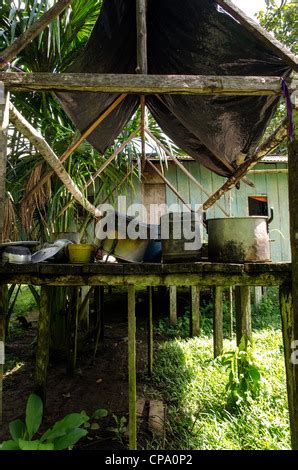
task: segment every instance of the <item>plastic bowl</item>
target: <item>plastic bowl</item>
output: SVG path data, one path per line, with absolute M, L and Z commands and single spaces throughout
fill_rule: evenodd
M 75 264 L 78 263 L 83 264 L 87 264 L 93 261 L 93 257 L 95 253 L 95 249 L 94 245 L 90 244 L 73 244 L 68 246 L 70 262 Z

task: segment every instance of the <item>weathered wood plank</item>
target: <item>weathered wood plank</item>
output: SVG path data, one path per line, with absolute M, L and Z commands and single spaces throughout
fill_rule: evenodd
M 220 287 L 215 287 L 214 290 L 214 356 L 215 358 L 219 356 L 223 353 L 223 289 Z
M 0 70 L 6 67 L 10 61 L 11 61 L 36 37 L 50 24 L 52 20 L 56 18 L 62 12 L 72 3 L 72 0 L 59 0 L 55 5 L 46 12 L 44 14 L 40 19 L 33 23 L 31 27 L 18 37 L 13 43 L 13 44 L 3 51 L 2 51 L 0 59 Z
M 9 93 L 6 92 L 3 82 L 0 82 L 0 242 L 3 241 L 4 215 L 6 194 L 6 176 L 7 154 L 7 132 L 9 121 Z
M 136 327 L 135 304 L 135 285 L 129 285 L 128 288 L 128 363 L 129 385 L 129 450 L 137 450 L 137 427 L 136 404 Z
M 298 383 L 297 364 L 295 365 L 292 360 L 293 346 L 295 340 L 294 329 L 294 322 L 293 299 L 291 290 L 291 286 L 286 285 L 281 287 L 280 292 L 280 307 L 282 320 L 283 338 L 285 363 L 287 382 L 287 387 L 289 410 L 292 442 L 293 449 L 298 450 Z
M 252 333 L 251 320 L 251 294 L 249 286 L 244 286 L 240 287 L 235 287 L 235 302 L 236 324 L 236 337 L 237 345 L 239 345 L 242 337 L 245 337 L 246 340 L 251 337 Z
M 148 300 L 148 311 L 149 309 L 148 316 L 148 374 L 150 378 L 152 375 L 153 370 L 154 350 L 153 326 L 153 287 L 149 287 L 147 288 Z
M 191 289 L 191 327 L 190 336 L 192 337 L 199 336 L 200 334 L 200 296 L 201 290 L 200 286 L 192 286 Z
M 292 320 L 293 336 L 295 341 L 298 341 L 298 193 L 297 189 L 298 173 L 298 98 L 296 94 L 296 108 L 294 104 L 293 109 L 294 135 L 293 141 L 288 143 L 289 169 L 289 195 L 290 217 L 290 234 L 291 240 L 292 262 L 293 314 Z M 295 406 L 298 407 L 298 390 L 297 386 L 298 382 L 298 364 L 296 364 L 294 368 L 295 382 L 296 387 L 295 392 Z M 292 432 L 292 437 L 293 449 L 298 450 L 298 437 L 297 428 L 294 428 Z M 296 414 L 295 418 L 297 423 L 298 419 Z
M 169 287 L 169 294 L 170 314 L 170 324 L 174 326 L 175 325 L 177 324 L 177 287 L 173 285 Z
M 97 331 L 95 340 L 94 357 L 95 358 L 97 353 L 99 342 L 102 342 L 104 338 L 104 287 L 102 286 L 97 286 L 94 290 L 94 303 L 95 309 L 96 327 Z
M 189 287 L 197 285 L 204 286 L 218 286 L 227 287 L 236 285 L 241 286 L 277 286 L 291 282 L 291 271 L 283 271 L 285 272 L 257 273 L 250 274 L 242 273 L 226 273 L 222 272 L 216 273 L 209 272 L 193 273 L 153 274 L 148 273 L 124 275 L 97 274 L 89 275 L 62 275 L 58 276 L 52 275 L 26 274 L 14 274 L 12 273 L 0 274 L 0 284 L 26 284 L 37 285 L 60 286 L 94 286 L 98 285 L 107 286 L 127 286 L 131 284 L 138 286 L 163 286 L 167 287 L 174 286 Z
M 139 74 L 148 74 L 147 45 L 147 0 L 136 0 L 136 8 L 137 30 L 137 67 L 136 72 Z
M 38 333 L 36 355 L 35 380 L 35 391 L 42 399 L 45 405 L 46 399 L 47 375 L 48 370 L 49 358 L 50 336 L 51 308 L 51 293 L 54 291 L 45 286 L 41 288 L 40 301 L 40 311 L 38 325 Z
M 79 300 L 80 302 L 79 293 L 79 287 L 74 287 L 70 295 L 70 306 L 68 314 L 67 325 L 67 372 L 70 376 L 74 376 L 76 371 L 77 357 L 77 348 L 78 328 L 79 306 Z
M 7 310 L 8 304 L 7 306 L 8 292 L 7 285 L 2 285 L 0 288 L 0 424 L 2 424 L 3 414 L 3 377 L 4 373 L 5 355 L 5 334 L 6 328 Z
M 171 75 L 96 74 L 70 73 L 57 74 L 47 73 L 29 73 L 8 72 L 0 74 L 0 81 L 3 81 L 9 91 L 17 92 L 40 91 L 83 91 L 109 93 L 150 94 L 169 94 L 216 95 L 278 96 L 282 96 L 280 77 L 211 76 Z M 287 80 L 290 92 L 293 88 L 291 80 Z
M 298 66 L 297 57 L 293 54 L 280 42 L 270 34 L 250 17 L 246 14 L 229 0 L 215 0 L 221 7 L 235 18 L 241 24 L 254 36 L 265 45 L 270 49 L 279 57 L 283 59 L 285 63 L 289 65 L 294 70 L 298 71 Z

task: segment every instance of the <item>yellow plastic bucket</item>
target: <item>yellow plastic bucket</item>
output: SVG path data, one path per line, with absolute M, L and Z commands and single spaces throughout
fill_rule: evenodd
M 78 263 L 87 264 L 93 261 L 94 253 L 95 253 L 95 249 L 94 245 L 90 244 L 73 244 L 68 246 L 70 262 L 75 264 Z

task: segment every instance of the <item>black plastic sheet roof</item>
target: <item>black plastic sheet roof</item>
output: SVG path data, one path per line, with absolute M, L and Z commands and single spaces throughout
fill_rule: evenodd
M 287 76 L 290 72 L 289 66 L 273 53 L 212 0 L 149 0 L 148 5 L 148 74 L 259 76 Z M 272 96 L 223 96 L 154 95 L 146 97 L 146 104 L 163 131 L 182 149 L 206 167 L 219 175 L 230 176 L 237 166 L 253 154 L 277 106 L 279 98 Z M 136 11 L 135 0 L 104 0 L 100 14 L 83 54 L 71 68 L 69 72 L 134 74 L 136 70 Z M 88 92 L 64 92 L 57 95 L 63 107 L 79 130 L 83 131 L 116 99 L 117 95 Z M 130 94 L 88 138 L 89 142 L 102 153 L 113 143 L 127 122 L 131 119 L 139 104 L 139 97 Z

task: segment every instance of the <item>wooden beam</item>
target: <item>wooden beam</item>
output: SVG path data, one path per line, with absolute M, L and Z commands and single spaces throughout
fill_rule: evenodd
M 78 329 L 79 307 L 80 298 L 79 294 L 80 288 L 75 286 L 71 291 L 70 298 L 70 303 L 67 322 L 67 372 L 69 376 L 74 376 L 76 371 L 77 357 L 77 349 Z
M 5 359 L 5 337 L 7 316 L 8 304 L 8 288 L 6 284 L 0 286 L 0 425 L 2 425 L 3 415 L 3 382 Z
M 147 94 L 186 94 L 191 95 L 266 96 L 282 96 L 281 83 L 280 77 L 224 76 L 201 76 L 179 75 L 144 75 L 122 74 L 99 74 L 65 73 L 60 74 L 46 73 L 29 73 L 7 72 L 0 74 L 0 81 L 3 81 L 8 90 L 16 92 L 41 91 L 83 91 L 108 93 Z M 294 85 L 290 79 L 287 84 L 290 91 L 294 89 Z
M 108 117 L 127 96 L 126 94 L 122 94 L 83 132 L 71 145 L 62 155 L 59 159 L 61 163 L 67 160 L 68 158 L 95 129 Z M 23 197 L 22 204 L 23 204 L 31 197 L 47 182 L 49 178 L 53 176 L 56 173 L 53 171 L 48 171 L 28 193 Z
M 173 161 L 176 166 L 180 168 L 180 169 L 197 187 L 209 197 L 211 197 L 211 195 L 204 187 L 184 166 L 178 159 L 177 157 L 172 154 L 168 156 L 168 151 L 166 148 L 159 139 L 154 136 L 148 128 L 145 128 L 146 132 L 153 141 L 165 152 L 167 157 Z M 220 210 L 224 213 L 224 215 L 228 217 L 229 215 L 225 210 L 220 204 L 216 202 L 216 204 Z
M 223 291 L 222 287 L 215 286 L 214 291 L 214 331 L 214 356 L 215 358 L 223 354 Z
M 228 179 L 221 188 L 218 189 L 203 205 L 203 209 L 206 210 L 215 204 L 223 195 L 236 186 L 237 183 L 246 175 L 249 170 L 259 162 L 267 155 L 275 149 L 287 136 L 287 129 L 288 119 L 286 118 L 282 123 L 271 135 L 256 151 L 254 155 L 248 160 L 243 163 L 236 171 L 233 176 Z
M 137 30 L 137 67 L 136 72 L 139 74 L 148 74 L 147 45 L 147 0 L 136 0 L 136 8 Z
M 7 155 L 7 133 L 9 121 L 9 93 L 6 93 L 5 87 L 3 82 L 0 82 L 0 242 L 3 241 L 4 216 L 6 193 L 6 177 Z
M 10 107 L 10 120 L 15 126 L 34 146 L 40 153 L 41 155 L 53 169 L 59 178 L 74 198 L 85 210 L 90 212 L 95 218 L 99 218 L 101 215 L 100 211 L 87 200 L 65 169 L 57 156 L 43 137 L 41 133 L 36 129 L 19 113 L 15 107 L 11 104 Z
M 129 450 L 137 450 L 137 437 L 136 402 L 136 327 L 135 304 L 135 285 L 129 285 L 128 288 L 128 364 L 129 386 L 129 430 L 128 428 L 129 436 Z
M 217 4 L 219 5 L 227 12 L 231 15 L 252 34 L 255 38 L 263 43 L 268 48 L 279 57 L 294 70 L 298 72 L 298 66 L 297 57 L 293 54 L 280 42 L 276 39 L 250 17 L 246 14 L 229 0 L 216 0 Z
M 173 192 L 178 198 L 190 211 L 192 210 L 189 203 L 186 201 L 185 200 L 176 189 L 162 173 L 163 172 L 159 171 L 157 167 L 147 158 L 146 157 L 146 162 L 151 166 L 160 177 Z
M 239 287 L 238 285 L 235 289 L 235 302 L 236 324 L 236 337 L 237 345 L 239 345 L 241 341 L 242 337 L 244 337 L 246 341 L 250 338 L 252 334 L 251 317 L 251 294 L 249 286 L 245 286 Z
M 200 296 L 201 290 L 200 286 L 195 286 L 191 287 L 191 320 L 190 318 L 191 328 L 190 335 L 191 337 L 195 337 L 200 335 Z
M 58 16 L 72 3 L 72 0 L 59 0 L 55 5 L 42 15 L 42 17 L 32 24 L 31 27 L 18 37 L 13 43 L 13 44 L 6 49 L 1 53 L 0 62 L 0 70 L 6 68 L 9 62 L 10 62 L 35 38 Z
M 45 405 L 46 400 L 47 378 L 49 359 L 50 337 L 51 308 L 51 295 L 54 290 L 44 285 L 41 289 L 38 326 L 38 333 L 36 353 L 35 380 L 35 391 L 42 399 Z
M 289 141 L 288 146 L 288 157 L 289 179 L 289 197 L 290 219 L 290 231 L 292 258 L 292 284 L 293 308 L 292 323 L 291 327 L 293 332 L 293 340 L 298 342 L 298 193 L 297 189 L 298 173 L 298 107 L 297 96 L 293 95 L 294 99 L 293 106 L 293 112 L 294 134 L 292 142 Z M 294 379 L 294 403 L 296 426 L 292 433 L 293 450 L 298 450 L 298 428 L 297 426 L 298 420 L 298 363 L 297 360 L 293 367 Z
M 147 287 L 148 303 L 148 357 L 148 374 L 151 378 L 153 371 L 154 349 L 153 327 L 153 287 Z
M 289 411 L 291 432 L 292 448 L 296 451 L 298 448 L 298 387 L 297 364 L 295 365 L 292 360 L 294 337 L 294 326 L 295 322 L 294 320 L 293 299 L 291 286 L 285 285 L 280 288 L 280 308 L 282 320 L 283 338 L 284 351 L 286 374 Z
M 99 344 L 99 343 L 103 341 L 104 337 L 104 286 L 97 286 L 94 290 L 94 301 L 95 309 L 96 327 L 97 329 L 95 341 L 95 345 L 93 359 L 95 359 L 97 352 Z
M 177 324 L 177 287 L 175 286 L 170 286 L 169 290 L 169 294 L 170 314 L 170 324 L 174 326 Z

